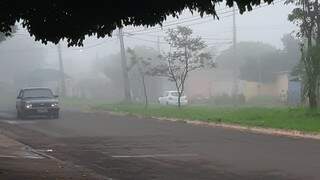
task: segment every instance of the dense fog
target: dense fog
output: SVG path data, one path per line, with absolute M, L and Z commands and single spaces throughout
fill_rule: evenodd
M 191 103 L 198 104 L 229 105 L 237 103 L 241 104 L 246 103 L 254 105 L 283 105 L 281 96 L 288 96 L 290 82 L 294 80 L 294 67 L 298 64 L 300 56 L 299 42 L 295 35 L 296 26 L 287 20 L 288 13 L 294 8 L 290 5 L 276 4 L 268 6 L 262 6 L 242 15 L 236 14 L 236 27 L 233 27 L 232 9 L 227 9 L 221 6 L 217 13 L 222 12 L 219 20 L 206 15 L 202 20 L 197 14 L 192 15 L 188 12 L 183 13 L 179 19 L 169 17 L 162 27 L 124 27 L 122 35 L 124 42 L 127 71 L 129 79 L 130 96 L 133 102 L 143 103 L 147 94 L 150 103 L 158 103 L 158 98 L 162 96 L 165 91 L 176 90 L 175 84 L 166 77 L 153 73 L 145 73 L 144 80 L 146 93 L 144 93 L 144 88 L 141 76 L 141 66 L 135 62 L 128 50 L 133 50 L 139 59 L 148 60 L 153 68 L 163 60 L 159 57 L 171 51 L 167 38 L 169 29 L 174 29 L 178 26 L 186 26 L 192 30 L 192 37 L 199 37 L 207 45 L 202 51 L 210 54 L 214 66 L 200 68 L 191 72 L 187 75 L 184 93 Z M 112 37 L 107 37 L 103 39 L 98 39 L 94 37 L 87 37 L 83 47 L 67 47 L 67 42 L 61 41 L 59 45 L 49 44 L 45 45 L 34 40 L 21 25 L 16 23 L 16 31 L 13 36 L 1 40 L 0 47 L 0 95 L 2 107 L 14 106 L 15 98 L 19 89 L 26 87 L 49 87 L 62 98 L 72 98 L 97 100 L 109 103 L 122 102 L 125 97 L 124 88 L 123 67 L 121 63 L 119 32 L 115 31 Z M 66 89 L 62 97 L 61 81 L 64 77 Z M 59 61 L 59 52 L 61 56 L 62 70 Z

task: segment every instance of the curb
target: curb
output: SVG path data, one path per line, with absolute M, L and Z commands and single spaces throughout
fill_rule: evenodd
M 205 122 L 197 120 L 190 120 L 182 119 L 168 118 L 152 116 L 150 118 L 163 121 L 180 122 L 181 122 L 193 125 L 211 127 L 216 127 L 220 128 L 231 129 L 246 132 L 256 133 L 261 134 L 277 136 L 282 136 L 294 138 L 300 138 L 309 139 L 320 140 L 320 133 L 307 133 L 302 131 L 294 130 L 286 130 L 270 128 L 266 128 L 254 127 L 244 126 L 233 124 L 221 123 L 209 122 Z M 111 115 L 120 116 L 132 116 L 140 118 L 147 118 L 149 117 L 133 114 L 125 112 L 124 112 L 102 111 Z

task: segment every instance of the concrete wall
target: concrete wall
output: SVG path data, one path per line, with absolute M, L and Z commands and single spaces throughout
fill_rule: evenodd
M 276 76 L 273 82 L 267 83 L 262 83 L 245 81 L 244 94 L 247 100 L 259 96 L 268 96 L 279 97 L 280 99 L 280 95 L 282 91 L 286 93 L 287 91 L 288 93 L 288 85 L 289 83 L 288 74 L 284 73 L 282 74 L 278 74 L 274 75 Z
M 185 94 L 191 99 L 198 99 L 224 95 L 225 94 L 232 95 L 233 85 L 234 85 L 233 72 L 231 71 L 219 69 L 214 69 L 212 70 L 205 70 L 197 71 L 190 73 L 186 83 L 186 87 Z M 280 97 L 281 91 L 288 92 L 288 83 L 289 81 L 287 73 L 278 73 L 273 75 L 275 76 L 274 81 L 267 83 L 262 83 L 246 81 L 239 80 L 239 94 L 244 94 L 247 100 L 259 96 L 267 96 Z
M 229 70 L 219 69 L 211 69 L 209 70 L 203 70 L 197 71 L 190 73 L 186 83 L 186 94 L 189 98 L 190 99 L 199 99 L 212 97 L 217 96 L 227 95 L 231 96 L 234 84 L 233 72 Z M 243 85 L 242 80 L 241 82 L 239 78 L 239 93 L 240 95 L 243 91 Z

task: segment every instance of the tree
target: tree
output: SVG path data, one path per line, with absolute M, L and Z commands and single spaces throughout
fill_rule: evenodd
M 319 90 L 320 84 L 320 45 L 315 45 L 308 49 L 307 53 L 302 53 L 303 70 L 302 77 L 303 81 L 304 79 L 304 88 L 303 86 L 304 91 L 304 95 L 308 97 L 309 99 L 309 104 L 312 109 L 314 109 L 318 107 Z
M 4 33 L 0 33 L 0 42 L 4 41 L 6 38 L 5 34 Z
M 125 97 L 123 91 L 121 91 L 124 87 L 122 71 L 120 53 L 116 53 L 118 54 L 109 55 L 105 57 L 102 57 L 96 60 L 96 64 L 95 66 L 96 70 L 101 72 L 105 75 L 106 79 L 110 79 L 110 83 L 106 90 L 104 91 L 107 93 L 112 93 L 113 97 L 112 100 L 117 101 L 122 101 Z
M 130 80 L 132 92 L 133 97 L 135 101 L 145 100 L 143 84 L 141 77 L 141 75 L 138 64 L 133 62 L 129 53 L 128 54 L 128 62 L 130 70 L 129 73 Z M 153 76 L 148 73 L 147 73 L 145 77 L 145 81 L 146 89 L 148 97 L 148 101 L 150 102 L 154 101 L 154 102 L 158 101 L 158 96 L 164 92 L 162 90 L 164 83 L 163 77 Z M 156 50 L 150 47 L 144 46 L 136 46 L 131 49 L 134 51 L 138 58 L 142 58 L 142 60 L 147 62 L 151 64 L 147 67 L 149 72 L 151 72 L 153 68 L 159 64 L 159 52 Z
M 288 20 L 298 25 L 300 29 L 297 36 L 304 40 L 302 41 L 304 42 L 301 47 L 301 51 L 302 53 L 300 66 L 301 70 L 299 71 L 303 81 L 304 90 L 304 94 L 308 99 L 310 108 L 314 109 L 318 107 L 320 74 L 320 70 L 319 66 L 320 57 L 317 52 L 320 46 L 320 17 L 319 4 L 318 0 L 311 1 L 309 0 L 288 0 L 287 3 L 293 3 L 297 6 L 288 16 Z
M 274 0 L 248 0 L 244 1 L 236 0 L 181 0 L 177 1 L 167 0 L 158 1 L 142 0 L 138 1 L 128 0 L 114 0 L 104 1 L 98 0 L 84 1 L 72 0 L 64 1 L 60 0 L 42 1 L 31 0 L 25 1 L 12 0 L 1 2 L 0 11 L 0 32 L 2 32 L 10 34 L 11 30 L 10 26 L 14 25 L 18 20 L 22 24 L 35 39 L 44 43 L 49 41 L 57 44 L 62 39 L 67 39 L 68 45 L 81 45 L 86 35 L 92 36 L 103 37 L 107 35 L 111 36 L 113 31 L 117 28 L 130 25 L 139 26 L 154 26 L 163 22 L 170 15 L 177 18 L 183 10 L 187 9 L 194 13 L 197 12 L 202 16 L 205 14 L 210 14 L 217 18 L 216 6 L 224 2 L 231 8 L 236 3 L 241 13 L 252 10 L 252 6 L 258 5 L 264 2 L 270 3 Z
M 282 57 L 284 63 L 283 66 L 288 70 L 292 71 L 292 70 L 299 62 L 301 57 L 301 53 L 300 49 L 301 41 L 297 38 L 295 37 L 291 34 L 285 34 L 281 39 L 282 43 L 284 47 L 281 51 Z
M 253 42 L 248 42 L 245 44 L 239 43 L 239 56 L 235 61 L 239 61 L 240 71 L 240 78 L 243 80 L 261 82 L 271 82 L 274 78 L 274 73 L 285 71 L 291 72 L 298 63 L 300 58 L 299 47 L 299 41 L 288 34 L 283 36 L 282 40 L 284 48 L 282 49 L 277 49 L 271 45 Z M 231 61 L 226 65 L 230 66 L 231 63 L 238 63 L 231 59 L 225 59 L 220 57 L 218 63 L 226 63 L 223 61 Z
M 241 42 L 237 43 L 237 58 L 234 58 L 234 53 L 233 46 L 231 46 L 227 49 L 221 52 L 216 61 L 219 68 L 228 69 L 232 69 L 232 68 L 236 62 L 237 66 L 237 67 L 241 67 L 248 59 L 258 59 L 261 55 L 262 54 L 272 53 L 278 50 L 273 46 L 272 45 L 260 42 L 253 42 L 247 41 L 249 42 Z
M 149 103 L 148 99 L 148 95 L 147 90 L 145 79 L 146 76 L 151 74 L 152 73 L 151 66 L 151 58 L 144 59 L 146 58 L 139 56 L 138 56 L 134 50 L 129 48 L 127 51 L 131 55 L 131 59 L 132 65 L 130 66 L 135 66 L 135 64 L 138 68 L 139 73 L 141 77 L 142 82 L 143 90 L 145 101 L 145 108 L 147 108 Z
M 295 37 L 291 34 L 285 34 L 281 39 L 282 43 L 284 47 L 283 50 L 282 50 L 288 59 L 292 59 L 293 63 L 297 63 L 299 60 L 301 56 L 300 48 L 300 44 L 301 44 L 300 40 Z
M 17 29 L 17 26 L 13 25 L 15 26 L 11 26 L 10 33 L 9 33 L 0 32 L 0 42 L 4 41 L 8 38 L 6 37 L 9 37 L 13 35 L 11 33 L 15 33 Z
M 106 78 L 110 80 L 108 87 L 105 91 L 114 95 L 113 98 L 117 101 L 125 99 L 123 91 L 118 91 L 124 88 L 124 87 L 121 63 L 120 60 L 121 58 L 119 53 L 103 57 L 96 59 L 95 68 L 96 70 L 103 73 Z M 142 99 L 144 100 L 144 89 L 143 89 L 141 76 L 138 65 L 135 60 L 132 60 L 130 52 L 128 53 L 127 68 L 129 75 L 130 86 L 133 100 Z M 149 76 L 145 76 L 145 83 L 148 96 L 148 101 L 150 102 L 158 98 L 158 96 L 161 90 L 160 85 L 161 87 L 161 81 L 158 80 L 157 77 Z M 154 49 L 143 46 L 137 46 L 132 49 L 135 53 L 138 58 L 142 58 L 145 61 L 150 61 L 151 64 L 156 64 L 158 60 L 158 52 Z
M 166 63 L 158 65 L 155 69 L 154 74 L 166 76 L 169 80 L 174 82 L 176 89 L 178 93 L 178 107 L 181 107 L 181 96 L 183 95 L 185 88 L 185 82 L 189 72 L 202 68 L 208 65 L 212 66 L 214 64 L 211 61 L 211 55 L 204 51 L 207 46 L 203 40 L 199 37 L 192 37 L 192 31 L 189 27 L 178 26 L 177 29 L 169 29 L 167 32 L 167 37 L 166 41 L 170 44 L 170 51 L 160 58 Z

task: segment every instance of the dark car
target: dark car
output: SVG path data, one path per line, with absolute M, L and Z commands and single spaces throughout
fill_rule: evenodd
M 54 95 L 51 89 L 47 88 L 23 88 L 25 89 L 21 89 L 17 97 L 16 105 L 17 113 L 17 117 L 22 119 L 27 117 L 29 116 L 44 115 L 51 118 L 59 118 L 59 109 L 60 111 L 58 96 Z

